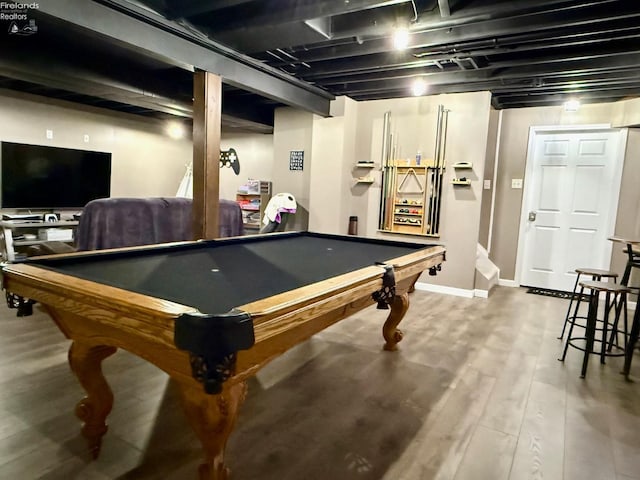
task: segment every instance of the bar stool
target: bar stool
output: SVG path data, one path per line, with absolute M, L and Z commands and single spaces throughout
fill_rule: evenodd
M 622 374 L 623 373 L 626 379 L 629 380 L 629 374 L 632 360 L 634 352 L 638 339 L 640 335 L 640 305 L 637 305 L 635 312 L 630 335 L 627 347 L 625 351 L 625 361 Z
M 627 264 L 621 282 L 622 285 L 627 285 L 630 279 L 632 268 L 640 269 L 640 250 L 637 249 L 640 247 L 640 241 L 636 240 L 629 240 L 616 237 L 613 237 L 609 240 L 627 244 L 624 251 L 627 255 Z M 627 347 L 625 351 L 625 361 L 622 373 L 628 378 L 635 348 L 636 348 L 638 339 L 640 335 L 640 300 L 636 307 L 634 317 Z M 638 287 L 628 287 L 635 293 L 640 297 L 640 291 Z
M 584 291 L 584 287 L 581 287 L 578 295 L 577 291 L 581 276 L 582 275 L 590 275 L 592 281 L 600 281 L 604 278 L 612 278 L 615 283 L 619 274 L 611 271 L 591 268 L 578 268 L 574 270 L 577 274 L 575 284 L 563 326 L 561 334 L 557 339 L 562 339 L 564 336 L 565 330 L 568 323 L 574 324 L 572 323 L 578 318 L 586 319 L 586 317 L 578 317 L 577 315 Z M 576 306 L 573 315 L 571 315 L 571 308 L 575 300 L 577 299 Z
M 579 283 L 582 292 L 584 288 L 589 289 L 589 306 L 584 336 L 573 337 L 572 333 L 575 326 L 575 320 L 571 323 L 562 356 L 559 360 L 564 362 L 569 345 L 584 352 L 583 363 L 581 373 L 581 378 L 585 378 L 590 354 L 600 354 L 600 363 L 604 365 L 606 356 L 624 356 L 627 349 L 627 331 L 628 327 L 627 308 L 627 293 L 631 292 L 628 287 L 610 282 L 596 281 L 584 281 Z M 617 326 L 619 317 L 617 313 L 614 322 L 611 326 L 611 337 L 607 342 L 607 334 L 609 327 L 609 315 L 611 307 L 617 303 L 620 310 L 624 315 L 624 348 L 622 353 L 611 353 L 614 341 L 618 333 Z M 602 328 L 597 330 L 599 300 L 600 293 L 605 293 L 605 301 L 604 316 L 602 320 Z M 586 342 L 584 349 L 575 342 L 579 340 Z M 601 344 L 600 349 L 596 350 L 593 345 L 597 342 Z M 602 332 L 601 338 L 596 338 L 596 334 L 598 330 Z

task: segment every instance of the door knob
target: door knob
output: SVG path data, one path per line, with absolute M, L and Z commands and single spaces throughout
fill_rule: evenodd
M 531 223 L 532 222 L 536 220 L 537 213 L 534 211 L 530 211 L 528 215 L 528 219 Z

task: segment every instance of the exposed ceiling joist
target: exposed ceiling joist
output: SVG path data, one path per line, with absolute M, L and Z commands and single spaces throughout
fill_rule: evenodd
M 329 112 L 329 103 L 333 96 L 324 91 L 304 83 L 212 41 L 197 40 L 192 33 L 175 25 L 169 27 L 174 31 L 168 32 L 169 26 L 160 18 L 155 18 L 151 12 L 115 1 L 104 1 L 114 8 L 93 2 L 89 3 L 82 0 L 68 0 L 64 2 L 43 2 L 38 11 L 83 28 L 89 29 L 109 39 L 118 45 L 133 49 L 149 55 L 165 59 L 171 64 L 180 64 L 187 69 L 200 69 L 222 75 L 224 81 L 278 101 L 326 116 Z M 129 13 L 123 13 L 120 9 L 126 7 Z M 167 29 L 160 28 L 163 24 Z
M 550 76 L 557 78 L 567 78 L 588 73 L 607 72 L 617 70 L 637 71 L 640 66 L 640 53 L 632 54 L 621 53 L 597 59 L 580 59 L 569 61 L 544 64 L 523 64 L 517 67 L 489 68 L 451 72 L 435 73 L 423 76 L 430 86 L 465 83 L 498 81 L 502 82 Z M 400 75 L 381 79 L 374 79 L 367 81 L 353 81 L 348 84 L 348 89 L 351 95 L 355 93 L 361 94 L 368 91 L 374 92 L 384 88 L 395 89 L 408 88 L 413 76 L 409 75 Z M 344 84 L 329 85 L 335 93 L 339 93 L 347 88 Z
M 31 83 L 46 87 L 74 92 L 78 94 L 91 96 L 143 108 L 148 108 L 180 117 L 190 117 L 192 110 L 191 105 L 147 91 L 114 81 L 87 71 L 67 67 L 69 66 L 49 64 L 47 69 L 38 69 L 31 65 L 4 58 L 0 62 L 0 74 L 6 77 Z
M 248 8 L 244 5 L 240 5 L 228 8 L 226 11 L 207 19 L 208 27 L 217 33 L 238 29 L 245 31 L 253 27 L 283 24 L 308 20 L 323 17 L 328 17 L 371 9 L 382 6 L 406 3 L 410 0 L 350 0 L 346 1 L 324 0 L 262 0 L 257 2 L 253 2 L 251 6 L 251 15 L 247 15 Z
M 449 17 L 451 14 L 450 6 L 449 4 L 449 0 L 438 0 L 438 4 L 440 12 L 440 15 L 444 18 Z
M 568 32 L 570 28 L 584 27 L 587 29 L 596 28 L 606 22 L 629 20 L 637 25 L 640 14 L 637 5 L 624 4 L 613 11 L 607 9 L 612 7 L 606 4 L 611 0 L 606 0 L 596 5 L 590 5 L 583 10 L 574 9 L 570 18 L 556 12 L 549 12 L 530 14 L 503 19 L 488 20 L 475 22 L 469 25 L 453 27 L 432 27 L 420 28 L 419 24 L 411 30 L 409 49 L 428 49 L 474 41 L 487 40 L 491 44 L 499 46 L 503 38 L 522 34 L 524 32 L 545 32 L 552 35 Z M 303 62 L 310 63 L 318 61 L 367 55 L 391 51 L 390 38 L 379 38 L 367 41 L 360 45 L 353 41 L 321 49 L 312 49 L 304 47 L 289 49 L 290 53 Z
M 492 91 L 492 103 L 497 109 L 556 104 L 573 94 L 586 103 L 640 97 L 640 2 L 628 0 L 171 0 L 61 0 L 43 3 L 33 13 L 42 28 L 36 36 L 9 38 L 9 47 L 0 51 L 0 86 L 140 114 L 171 115 L 172 102 L 187 108 L 191 102 L 192 72 L 197 67 L 223 75 L 223 114 L 243 116 L 227 123 L 271 129 L 274 109 L 284 104 L 324 114 L 333 95 L 345 95 L 360 101 L 409 96 L 411 84 L 418 76 L 428 82 L 428 94 Z M 411 40 L 406 51 L 395 51 L 391 37 L 394 26 L 409 23 Z M 61 72 L 57 79 L 38 72 L 39 64 Z M 138 105 L 121 103 L 130 94 Z M 87 77 L 87 84 L 76 81 L 74 77 Z M 21 52 L 18 58 L 10 53 L 14 48 Z M 83 93 L 91 85 L 94 96 Z M 23 58 L 23 69 L 17 64 Z
M 179 5 L 169 6 L 167 10 L 168 15 L 166 16 L 170 19 L 183 18 L 187 18 L 198 15 L 217 11 L 228 8 L 250 3 L 252 0 L 196 0 L 184 5 Z

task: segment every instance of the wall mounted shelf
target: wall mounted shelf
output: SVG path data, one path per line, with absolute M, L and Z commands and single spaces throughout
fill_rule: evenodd
M 374 178 L 370 177 L 360 177 L 356 179 L 356 183 L 359 184 L 369 184 L 374 183 Z
M 453 168 L 456 169 L 471 169 L 473 166 L 474 165 L 470 162 L 460 162 L 453 164 Z
M 470 186 L 471 184 L 471 180 L 465 179 L 452 179 L 451 183 L 454 185 L 463 186 Z

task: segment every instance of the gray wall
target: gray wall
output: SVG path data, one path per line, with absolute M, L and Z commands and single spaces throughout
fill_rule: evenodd
M 297 214 L 293 217 L 293 222 L 288 224 L 287 229 L 304 230 L 308 229 L 309 215 L 309 202 L 311 171 L 311 164 L 313 156 L 312 146 L 314 114 L 289 108 L 276 109 L 273 139 L 274 150 L 272 175 L 273 193 L 288 192 L 295 196 L 298 206 Z M 304 169 L 300 171 L 289 171 L 289 164 L 290 152 L 296 150 L 304 150 Z
M 480 225 L 478 239 L 478 243 L 488 250 L 492 200 L 493 193 L 495 187 L 493 178 L 494 174 L 496 148 L 498 141 L 498 132 L 500 113 L 492 108 L 490 112 L 490 118 L 484 169 L 483 180 L 490 180 L 490 189 L 483 189 L 482 194 Z
M 189 164 L 192 160 L 192 144 L 189 130 L 185 138 L 178 140 L 170 138 L 166 133 L 167 122 L 88 107 L 72 103 L 9 91 L 0 90 L 0 140 L 24 143 L 112 152 L 112 197 L 174 196 Z M 240 158 L 241 166 L 240 174 L 236 176 L 231 168 L 222 168 L 220 174 L 220 198 L 235 199 L 236 190 L 249 178 L 271 180 L 273 165 L 273 136 L 260 134 L 227 134 L 221 140 L 221 149 L 235 148 Z M 53 139 L 46 139 L 46 130 L 53 130 Z M 84 142 L 84 135 L 89 135 L 89 142 Z
M 273 135 L 267 134 L 227 133 L 223 132 L 220 147 L 223 151 L 233 147 L 238 155 L 240 162 L 240 171 L 238 175 L 230 168 L 220 168 L 220 198 L 235 200 L 237 189 L 249 179 L 271 181 L 273 177 L 274 154 Z
M 112 152 L 112 174 L 111 195 L 119 197 L 174 196 L 185 173 L 185 167 L 192 159 L 192 146 L 190 137 L 180 140 L 170 139 L 165 132 L 166 123 L 131 115 L 112 113 L 107 111 L 15 92 L 0 90 L 0 140 L 43 145 L 108 152 Z M 53 139 L 46 138 L 46 130 L 53 131 Z

